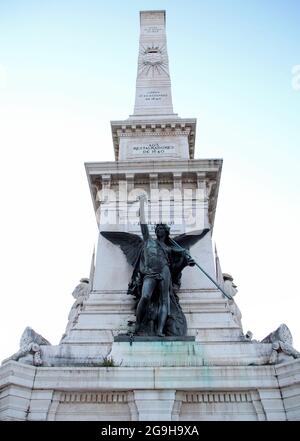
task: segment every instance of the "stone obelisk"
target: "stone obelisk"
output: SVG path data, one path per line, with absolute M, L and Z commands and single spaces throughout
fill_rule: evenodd
M 134 117 L 142 117 L 147 115 L 163 117 L 164 116 L 174 116 L 173 111 L 169 65 L 166 34 L 166 16 L 165 11 L 145 11 L 140 13 L 140 34 L 138 64 L 136 87 L 136 92 L 134 113 Z

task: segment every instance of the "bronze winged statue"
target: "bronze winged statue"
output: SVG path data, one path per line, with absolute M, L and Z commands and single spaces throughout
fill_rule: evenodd
M 170 228 L 165 224 L 157 224 L 155 229 L 156 239 L 152 238 L 145 220 L 144 206 L 140 200 L 140 219 L 142 238 L 138 235 L 124 232 L 118 232 L 102 231 L 101 234 L 112 243 L 119 246 L 134 269 L 128 288 L 128 293 L 134 296 L 136 300 L 136 314 L 135 335 L 154 336 L 186 336 L 187 328 L 186 319 L 180 306 L 176 291 L 180 286 L 181 272 L 187 266 L 192 266 L 196 264 L 187 251 L 190 247 L 205 236 L 209 229 L 204 229 L 198 234 L 183 234 L 173 238 L 181 248 L 174 246 L 169 238 Z

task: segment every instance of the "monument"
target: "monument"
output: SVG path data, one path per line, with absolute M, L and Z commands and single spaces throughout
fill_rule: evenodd
M 30 328 L 26 328 L 21 338 L 20 349 L 4 361 L 0 369 L 0 420 L 92 420 L 103 421 L 260 420 L 300 420 L 300 354 L 293 347 L 291 334 L 287 326 L 282 324 L 261 342 L 252 339 L 252 333 L 243 331 L 240 311 L 234 299 L 237 291 L 231 275 L 222 273 L 219 259 L 211 244 L 222 166 L 222 159 L 194 159 L 196 120 L 180 118 L 173 110 L 166 36 L 166 11 L 142 11 L 140 15 L 140 39 L 134 113 L 127 120 L 111 122 L 115 162 L 85 163 L 86 171 L 99 230 L 97 250 L 93 257 L 89 278 L 81 279 L 73 294 L 75 301 L 71 309 L 65 331 L 58 345 L 54 345 Z

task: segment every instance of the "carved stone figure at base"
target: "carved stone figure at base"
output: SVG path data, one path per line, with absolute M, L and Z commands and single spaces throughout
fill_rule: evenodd
M 236 303 L 234 299 L 234 297 L 237 293 L 238 292 L 237 287 L 233 281 L 233 277 L 230 274 L 224 273 L 222 274 L 223 278 L 224 291 L 231 297 L 228 301 L 228 305 L 235 321 L 238 326 L 242 329 L 242 321 L 241 323 L 242 316 L 241 312 Z
M 83 308 L 83 302 L 88 298 L 90 291 L 90 283 L 88 278 L 81 278 L 79 284 L 77 285 L 71 295 L 75 298 L 75 302 L 73 304 L 68 317 L 68 323 L 65 332 L 62 337 L 61 341 L 67 336 L 69 332 L 75 325 L 77 323 L 78 317 Z
M 281 324 L 275 331 L 271 333 L 260 342 L 263 343 L 272 343 L 272 353 L 268 364 L 275 364 L 280 356 L 280 354 L 291 357 L 295 358 L 300 358 L 300 352 L 299 352 L 293 348 L 293 342 L 292 335 L 289 329 L 286 324 Z
M 7 359 L 2 362 L 4 363 L 10 360 L 18 361 L 23 358 L 29 355 L 31 356 L 30 358 L 31 362 L 28 364 L 32 364 L 35 366 L 41 366 L 43 363 L 41 355 L 41 346 L 46 345 L 50 345 L 50 342 L 43 337 L 39 334 L 35 332 L 32 328 L 26 327 L 21 337 L 20 344 L 20 350 Z

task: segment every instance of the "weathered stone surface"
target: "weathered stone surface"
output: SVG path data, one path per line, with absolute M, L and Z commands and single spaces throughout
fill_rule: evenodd
M 164 342 L 183 341 L 181 342 L 195 341 L 195 337 L 191 336 L 184 336 L 178 337 L 174 336 L 170 337 L 169 336 L 165 337 L 151 336 L 136 336 L 124 334 L 119 334 L 118 336 L 114 337 L 114 341 L 117 342 L 128 342 L 132 344 L 134 342 L 151 342 L 156 341 L 160 342 Z
M 23 365 L 14 361 L 9 362 L 0 368 L 0 420 L 86 420 L 163 420 L 167 421 L 190 420 L 260 420 L 299 419 L 299 384 L 300 361 L 296 360 L 280 366 L 230 366 L 174 367 L 142 367 L 78 368 L 74 367 L 60 368 L 42 368 Z
M 261 365 L 268 364 L 272 349 L 270 344 L 232 343 L 223 343 L 222 345 L 215 343 L 209 343 L 203 344 L 199 342 L 187 341 L 158 339 L 151 341 L 140 339 L 141 340 L 126 341 L 116 338 L 108 357 L 112 358 L 117 366 L 128 366 L 132 367 L 151 366 L 180 366 L 184 367 L 189 366 L 238 366 Z

